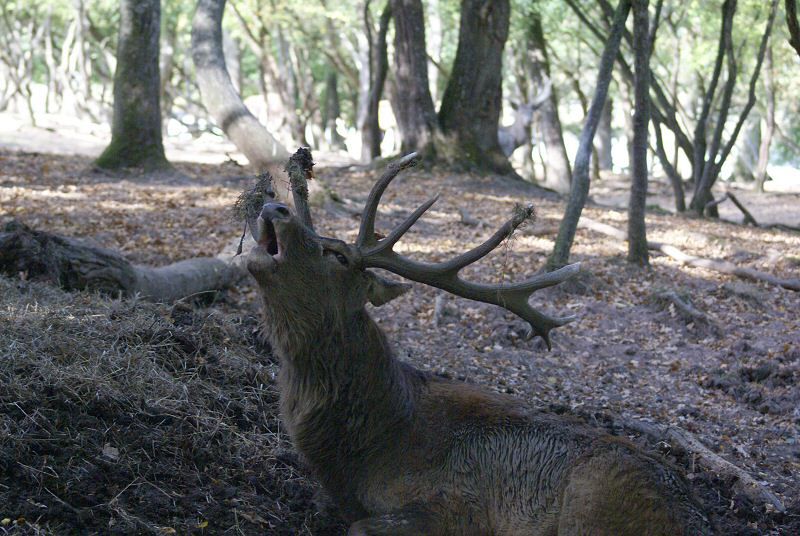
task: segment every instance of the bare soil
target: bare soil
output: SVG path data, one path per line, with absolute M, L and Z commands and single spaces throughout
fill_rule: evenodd
M 0 520 L 0 533 L 154 533 L 337 534 L 344 530 L 293 452 L 279 424 L 273 380 L 277 365 L 258 339 L 254 290 L 246 284 L 212 303 L 169 306 L 62 292 L 18 276 L 0 279 Z M 553 334 L 554 350 L 522 338 L 526 328 L 520 320 L 495 307 L 442 295 L 438 325 L 434 325 L 434 305 L 441 292 L 422 286 L 374 312 L 402 357 L 420 368 L 523 397 L 532 404 L 575 413 L 606 427 L 608 413 L 688 429 L 713 451 L 748 471 L 782 499 L 788 511 L 779 515 L 731 493 L 730 483 L 700 469 L 685 452 L 662 453 L 682 466 L 725 534 L 795 534 L 800 532 L 800 390 L 800 296 L 793 292 L 680 265 L 666 257 L 654 257 L 647 271 L 626 266 L 624 243 L 580 229 L 572 253 L 584 268 L 577 281 L 535 294 L 533 302 L 554 314 L 576 314 L 578 320 Z M 92 171 L 88 158 L 7 152 L 0 152 L 0 214 L 48 231 L 76 236 L 125 252 L 135 262 L 160 264 L 195 255 L 217 253 L 242 231 L 239 224 L 230 220 L 230 205 L 252 178 L 239 167 L 179 164 L 177 174 L 112 176 Z M 516 202 L 534 202 L 539 217 L 481 263 L 465 271 L 466 276 L 488 282 L 517 279 L 539 270 L 551 248 L 563 206 L 560 200 L 527 184 L 493 177 L 418 168 L 397 179 L 385 196 L 377 226 L 384 232 L 437 191 L 444 196 L 396 248 L 418 259 L 443 260 L 479 243 L 509 216 Z M 724 259 L 786 277 L 799 277 L 800 234 L 681 217 L 654 210 L 648 216 L 648 236 L 698 255 Z M 317 173 L 339 196 L 360 206 L 380 170 L 329 167 Z M 348 210 L 333 208 L 314 214 L 320 231 L 349 241 L 355 237 L 359 220 Z M 672 290 L 710 317 L 705 323 L 690 319 L 657 296 Z M 624 229 L 625 212 L 590 206 L 587 216 Z M 462 224 L 459 209 L 466 209 L 479 225 Z M 646 449 L 660 449 L 632 435 Z

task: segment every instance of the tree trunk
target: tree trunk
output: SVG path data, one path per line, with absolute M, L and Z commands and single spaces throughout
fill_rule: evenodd
M 630 0 L 620 0 L 614 15 L 613 24 L 600 61 L 594 96 L 581 134 L 579 146 L 576 156 L 571 189 L 564 216 L 561 222 L 553 251 L 548 259 L 547 270 L 551 271 L 564 266 L 568 263 L 571 248 L 581 213 L 588 195 L 590 183 L 589 169 L 594 137 L 607 96 L 615 60 L 618 53 L 625 25 L 631 6 Z
M 569 192 L 572 175 L 562 133 L 562 127 L 558 112 L 558 104 L 556 88 L 551 88 L 550 96 L 540 109 L 540 121 L 543 141 L 547 152 L 547 158 L 546 182 L 547 186 L 561 193 L 565 194 Z M 530 68 L 530 76 L 542 88 L 546 78 L 550 79 L 550 65 L 545 38 L 539 13 L 535 12 L 530 17 L 530 24 L 528 28 L 528 56 Z M 529 100 L 534 97 L 531 93 Z
M 74 239 L 31 229 L 20 223 L 12 221 L 0 233 L 0 271 L 12 277 L 24 272 L 29 279 L 44 279 L 67 290 L 88 290 L 128 296 L 138 294 L 147 299 L 162 302 L 172 302 L 179 299 L 225 288 L 233 284 L 245 274 L 242 270 L 220 259 L 211 257 L 193 258 L 157 268 L 132 264 L 119 253 L 103 248 L 87 245 Z
M 648 0 L 632 0 L 635 66 L 634 101 L 635 110 L 633 118 L 633 141 L 631 151 L 631 190 L 628 211 L 628 262 L 642 266 L 649 264 L 645 219 L 648 172 L 647 156 L 648 148 L 650 53 Z
M 756 101 L 755 93 L 757 80 L 762 66 L 777 9 L 777 0 L 771 0 L 766 27 L 762 36 L 753 71 L 750 77 L 747 102 L 741 111 L 737 122 L 726 143 L 722 144 L 722 137 L 737 73 L 730 27 L 733 23 L 725 18 L 732 18 L 736 8 L 736 0 L 726 0 L 723 6 L 723 27 L 720 47 L 724 45 L 728 61 L 728 76 L 719 105 L 720 111 L 707 153 L 704 157 L 702 173 L 695 172 L 695 177 L 699 177 L 699 182 L 695 186 L 695 193 L 689 206 L 701 217 L 712 198 L 711 190 L 719 175 L 721 168 L 731 151 L 746 120 Z M 709 215 L 716 216 L 716 206 Z M 725 28 L 726 22 L 728 25 L 727 34 Z M 726 10 L 729 5 L 733 6 Z
M 451 76 L 443 96 L 439 119 L 443 133 L 448 137 L 448 158 L 482 169 L 504 174 L 514 174 L 513 168 L 500 147 L 497 134 L 502 103 L 502 56 L 509 29 L 510 5 L 508 0 L 462 0 L 459 41 Z
M 222 47 L 222 33 L 221 24 L 226 0 L 199 0 L 192 26 L 192 55 L 196 70 L 197 80 L 205 106 L 216 122 L 236 146 L 259 172 L 270 170 L 274 172 L 281 169 L 289 156 L 288 152 L 258 121 L 247 108 L 234 88 L 226 67 Z
M 800 23 L 798 20 L 796 0 L 785 0 L 785 7 L 787 23 L 790 36 L 789 41 L 790 45 L 794 48 L 800 57 Z
M 394 101 L 397 122 L 402 141 L 401 151 L 405 154 L 414 151 L 418 152 L 424 157 L 431 157 L 434 153 L 434 138 L 438 131 L 437 117 L 431 96 L 428 82 L 424 18 L 421 0 L 391 0 L 392 11 L 395 21 L 395 78 L 398 91 L 403 95 Z
M 766 111 L 764 124 L 764 128 L 761 134 L 761 142 L 759 147 L 758 160 L 755 172 L 755 181 L 756 191 L 760 192 L 764 192 L 764 184 L 768 178 L 767 169 L 769 161 L 769 152 L 775 129 L 775 95 L 774 78 L 772 56 L 772 47 L 770 43 L 767 49 L 765 57 L 765 89 Z
M 371 22 L 365 17 L 365 25 L 368 29 L 369 49 L 369 66 L 370 76 L 366 110 L 363 120 L 360 126 L 362 138 L 362 147 L 361 158 L 363 162 L 369 162 L 381 156 L 381 148 L 382 134 L 379 124 L 379 107 L 388 70 L 387 41 L 388 26 L 392 15 L 391 2 L 387 2 L 381 14 L 377 33 L 372 39 Z
M 226 67 L 236 92 L 241 94 L 242 82 L 241 55 L 238 41 L 227 31 L 223 31 L 223 54 Z
M 613 106 L 613 101 L 608 99 L 602 113 L 600 123 L 598 127 L 597 137 L 595 145 L 598 157 L 598 166 L 600 170 L 609 171 L 613 170 L 612 145 L 612 128 Z
M 112 124 L 112 141 L 96 161 L 99 167 L 113 169 L 129 167 L 142 167 L 146 169 L 156 169 L 168 167 L 162 140 L 160 98 L 159 54 L 160 0 L 122 0 L 120 11 L 120 28 L 119 32 L 116 69 L 114 79 L 114 108 Z
M 337 130 L 337 120 L 340 115 L 340 107 L 338 91 L 338 81 L 336 72 L 332 69 L 328 74 L 326 78 L 325 115 L 324 127 L 325 131 L 325 136 L 330 148 L 336 150 L 344 148 L 344 140 Z

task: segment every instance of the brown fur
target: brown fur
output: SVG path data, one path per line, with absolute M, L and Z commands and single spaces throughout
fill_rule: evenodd
M 710 534 L 709 522 L 692 500 L 684 482 L 669 466 L 638 451 L 632 444 L 609 437 L 570 418 L 531 411 L 518 400 L 467 385 L 426 375 L 397 360 L 380 329 L 363 308 L 366 300 L 381 304 L 402 292 L 399 287 L 359 268 L 358 252 L 341 242 L 318 237 L 292 216 L 272 218 L 280 251 L 273 259 L 261 244 L 247 262 L 263 296 L 265 331 L 282 363 L 280 378 L 282 415 L 292 440 L 351 523 L 350 534 L 502 535 L 529 534 L 643 535 Z

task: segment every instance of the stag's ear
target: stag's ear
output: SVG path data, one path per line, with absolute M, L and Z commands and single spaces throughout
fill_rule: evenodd
M 367 298 L 369 302 L 376 306 L 380 306 L 398 297 L 406 292 L 411 288 L 410 284 L 388 280 L 381 277 L 369 271 L 364 271 L 367 281 Z

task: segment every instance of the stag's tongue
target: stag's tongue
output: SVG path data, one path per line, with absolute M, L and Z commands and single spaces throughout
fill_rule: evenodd
M 264 246 L 269 254 L 274 255 L 278 254 L 278 242 L 274 226 L 272 222 L 261 217 L 257 218 L 257 241 L 260 245 Z

